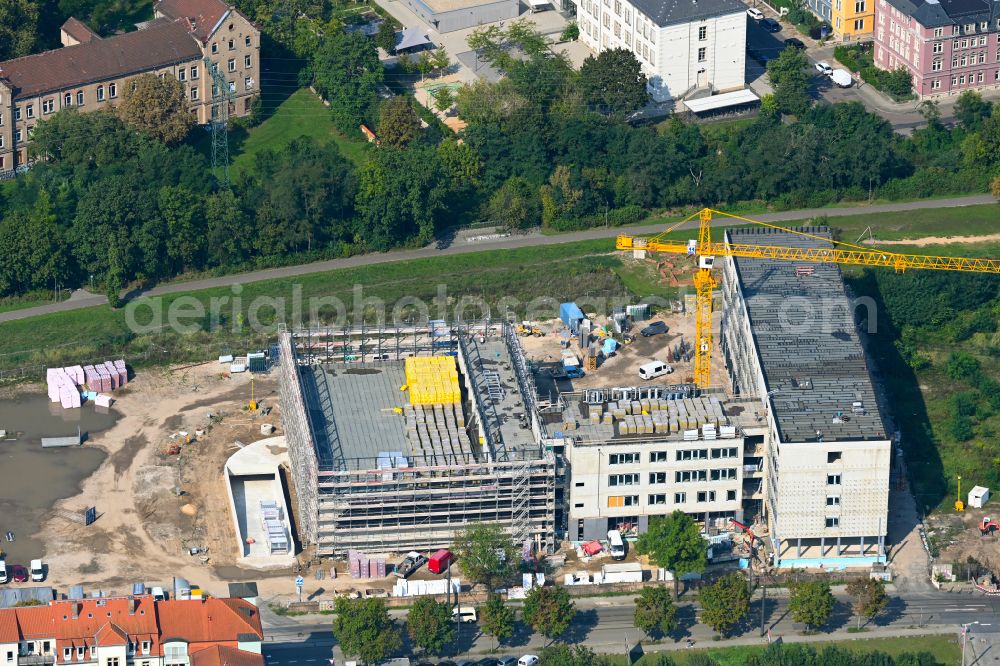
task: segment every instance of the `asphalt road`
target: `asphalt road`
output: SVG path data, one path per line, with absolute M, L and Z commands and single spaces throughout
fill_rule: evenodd
M 649 234 L 656 228 L 647 225 L 609 228 L 597 228 L 579 232 L 554 235 L 543 235 L 537 232 L 506 237 L 473 240 L 466 235 L 450 243 L 441 241 L 420 249 L 376 253 L 211 278 L 165 284 L 137 293 L 129 294 L 127 298 L 149 297 L 243 284 L 278 278 L 286 278 L 340 269 L 391 262 L 493 250 L 515 249 L 605 238 L 611 239 L 622 233 Z M 836 217 L 875 213 L 957 207 L 997 202 L 991 195 L 974 195 L 961 197 L 862 206 L 796 210 L 756 215 L 753 219 L 772 223 L 803 219 L 818 216 Z M 79 290 L 68 301 L 0 313 L 0 323 L 28 318 L 39 315 L 63 312 L 108 304 L 106 297 Z M 685 228 L 697 226 L 696 219 Z
M 893 598 L 883 619 L 862 636 L 867 637 L 937 633 L 957 635 L 961 624 L 974 623 L 973 634 L 996 640 L 1000 637 L 1000 600 L 944 594 L 924 594 Z M 584 643 L 599 652 L 624 651 L 627 642 L 631 646 L 645 637 L 633 624 L 634 608 L 630 597 L 577 599 L 578 612 L 573 624 L 563 639 L 570 643 Z M 329 621 L 319 622 L 305 620 L 302 624 L 294 623 L 278 627 L 266 626 L 264 652 L 268 666 L 321 666 L 333 657 L 341 664 L 342 657 L 331 633 Z M 764 610 L 765 626 L 770 629 L 772 637 L 798 638 L 804 628 L 793 623 L 787 613 L 787 598 L 768 598 Z M 697 622 L 697 608 L 690 604 L 680 604 L 678 617 L 682 628 L 675 637 L 677 643 L 667 642 L 666 647 L 681 645 L 689 638 L 699 645 L 719 645 L 711 640 L 714 632 Z M 840 602 L 826 630 L 833 633 L 818 635 L 821 640 L 858 638 L 858 634 L 847 634 L 846 630 L 855 625 L 856 620 L 850 613 L 849 598 L 838 596 Z M 461 626 L 453 655 L 487 653 L 493 646 L 491 639 L 479 634 L 477 624 Z M 503 652 L 510 654 L 537 653 L 546 643 L 545 639 L 529 632 L 519 623 L 518 629 Z M 747 625 L 733 641 L 745 644 L 760 642 L 761 602 L 759 595 L 752 603 Z M 405 611 L 396 611 L 391 614 L 398 620 L 405 619 Z

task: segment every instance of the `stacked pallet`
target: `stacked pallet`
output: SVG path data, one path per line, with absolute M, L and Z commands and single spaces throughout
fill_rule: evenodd
M 48 368 L 47 373 L 47 383 L 48 395 L 51 401 L 60 403 L 63 408 L 79 408 L 81 404 L 81 396 L 75 380 L 75 375 L 71 375 L 66 368 Z
M 349 564 L 349 572 L 352 578 L 385 578 L 387 571 L 386 560 L 382 558 L 368 558 L 363 552 L 352 550 L 348 550 Z
M 421 457 L 429 464 L 448 464 L 467 449 L 467 437 L 465 433 L 465 421 L 461 406 L 457 404 L 433 405 L 411 405 L 403 407 L 406 436 L 411 446 L 414 456 Z
M 442 405 L 460 403 L 461 397 L 456 361 L 454 356 L 437 356 L 433 357 L 408 357 L 405 361 L 405 374 L 411 405 Z
M 260 500 L 260 508 L 263 528 L 266 534 L 270 554 L 278 553 L 283 554 L 290 552 L 289 539 L 282 520 L 282 511 L 275 500 Z
M 600 406 L 590 406 L 590 424 L 618 423 L 619 435 L 644 434 L 666 434 L 705 428 L 711 433 L 719 432 L 718 428 L 725 425 L 727 421 L 718 398 L 688 398 L 673 400 L 665 400 L 652 398 L 633 401 L 609 402 L 603 411 Z M 727 435 L 731 429 L 726 428 Z

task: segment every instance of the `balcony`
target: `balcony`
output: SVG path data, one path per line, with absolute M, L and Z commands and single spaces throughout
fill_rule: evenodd
M 19 655 L 17 660 L 18 666 L 47 666 L 55 664 L 55 655 Z

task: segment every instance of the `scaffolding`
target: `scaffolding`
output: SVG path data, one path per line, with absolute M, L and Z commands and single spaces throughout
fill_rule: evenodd
M 488 321 L 451 325 L 431 320 L 424 325 L 331 327 L 282 334 L 279 357 L 281 365 L 282 391 L 299 397 L 286 399 L 293 410 L 301 405 L 298 422 L 288 431 L 293 472 L 302 513 L 310 512 L 309 519 L 300 521 L 320 556 L 341 556 L 351 549 L 369 552 L 397 552 L 445 547 L 472 521 L 504 525 L 517 545 L 532 542 L 539 551 L 554 547 L 557 471 L 555 456 L 540 446 L 534 384 L 513 328 Z M 338 395 L 331 387 L 326 372 L 314 371 L 311 366 L 338 368 L 341 392 L 347 375 L 392 365 L 398 368 L 408 356 L 457 356 L 463 396 L 450 419 L 435 406 L 422 408 L 427 416 L 419 420 L 414 407 L 404 407 L 407 454 L 394 456 L 389 467 L 376 456 L 352 456 L 332 416 Z M 391 440 L 371 444 L 390 453 L 401 447 Z M 424 444 L 438 442 L 430 426 L 436 427 L 442 446 Z

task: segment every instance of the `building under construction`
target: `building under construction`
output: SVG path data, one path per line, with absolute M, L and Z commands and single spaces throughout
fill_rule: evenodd
M 418 326 L 283 331 L 279 335 L 281 401 L 297 499 L 300 537 L 321 556 L 345 555 L 349 549 L 371 552 L 398 552 L 450 546 L 456 533 L 472 522 L 500 523 L 519 544 L 530 540 L 538 550 L 551 549 L 555 525 L 557 472 L 555 455 L 543 449 L 535 401 L 535 388 L 514 329 L 508 324 L 456 326 L 434 321 Z

